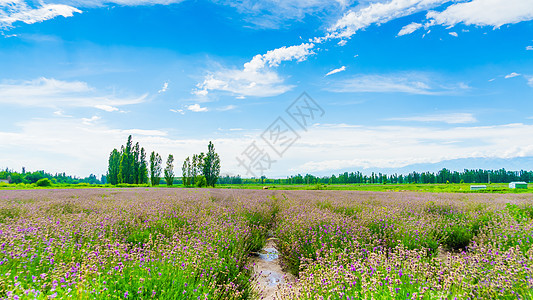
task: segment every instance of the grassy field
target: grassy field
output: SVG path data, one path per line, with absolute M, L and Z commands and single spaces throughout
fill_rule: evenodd
M 476 184 L 322 184 L 300 185 L 295 184 L 289 185 L 266 184 L 216 185 L 217 189 L 262 189 L 267 186 L 269 190 L 339 190 L 365 191 L 388 192 L 422 192 L 445 193 L 533 193 L 533 184 L 529 185 L 528 189 L 509 189 L 507 183 L 498 183 L 496 184 L 486 184 L 488 189 L 471 191 L 470 186 Z M 38 187 L 33 184 L 0 184 L 0 190 L 48 189 L 74 189 L 97 188 L 134 187 L 150 187 L 147 185 L 136 185 L 124 184 L 116 186 L 108 185 L 70 184 L 56 184 L 50 187 Z M 186 188 L 182 185 L 175 185 L 171 188 Z M 164 184 L 159 188 L 168 188 Z
M 0 192 L 0 298 L 13 299 L 29 298 L 124 299 L 256 299 L 250 254 L 262 248 L 268 233 L 274 235 L 284 269 L 298 277 L 297 283 L 278 292 L 278 299 L 421 299 L 531 299 L 533 295 L 533 198 L 528 194 L 483 194 L 347 191 L 287 191 L 265 190 L 132 188 L 116 189 L 7 190 Z
M 300 185 L 253 184 L 239 185 L 217 185 L 218 188 L 237 189 L 263 189 L 263 187 L 274 190 L 352 190 L 356 191 L 403 192 L 407 191 L 420 192 L 455 193 L 533 193 L 533 186 L 529 185 L 528 189 L 509 189 L 507 183 L 500 183 L 496 184 L 486 184 L 488 189 L 471 191 L 469 186 L 477 184 L 330 184 Z

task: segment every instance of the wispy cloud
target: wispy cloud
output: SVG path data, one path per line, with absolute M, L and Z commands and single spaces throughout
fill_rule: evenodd
M 348 38 L 352 36 L 358 31 L 366 28 L 374 24 L 382 24 L 398 18 L 406 16 L 438 6 L 450 0 L 392 0 L 392 1 L 381 3 L 373 3 L 367 6 L 360 6 L 348 12 L 331 27 L 329 29 L 329 35 L 325 38 Z
M 455 32 L 449 32 L 449 34 L 455 37 L 458 37 L 458 34 Z
M 342 67 L 335 69 L 327 73 L 325 76 L 329 76 L 335 74 L 346 70 L 346 68 L 347 67 L 343 66 Z
M 424 122 L 441 122 L 451 124 L 465 124 L 478 122 L 477 121 L 473 114 L 469 113 L 450 113 L 448 114 L 437 114 L 418 116 L 406 117 L 390 118 L 385 120 L 398 121 L 403 121 Z
M 526 50 L 533 50 L 533 46 L 528 46 L 527 45 Z
M 533 87 L 533 76 L 529 76 L 527 79 L 528 81 L 528 85 L 532 87 Z
M 504 77 L 506 79 L 512 78 L 515 77 L 522 75 L 521 74 L 514 72 L 513 72 L 509 74 Z
M 90 87 L 86 82 L 76 81 L 65 81 L 42 77 L 34 80 L 24 81 L 3 81 L 0 85 L 0 103 L 8 105 L 45 107 L 92 107 L 107 111 L 115 111 L 119 109 L 114 106 L 119 106 L 137 104 L 145 101 L 147 94 L 131 98 L 120 98 L 112 94 L 106 94 L 98 91 L 94 88 Z
M 22 0 L 4 0 L 0 2 L 0 29 L 4 28 L 5 29 L 12 27 L 15 22 L 22 22 L 28 24 L 32 24 L 42 22 L 60 16 L 66 17 L 71 17 L 76 13 L 81 13 L 83 12 L 74 7 L 62 4 L 47 4 L 43 3 L 36 7 L 31 7 Z
M 233 105 L 228 105 L 226 106 L 225 106 L 217 108 L 218 111 L 226 111 L 233 110 L 237 108 L 237 106 Z
M 176 113 L 178 113 L 184 115 L 185 113 L 183 109 L 169 109 L 169 111 Z
M 96 122 L 102 118 L 98 116 L 94 116 L 90 118 L 83 118 L 81 119 L 83 123 L 83 124 L 88 125 L 90 125 Z
M 451 86 L 438 85 L 433 82 L 428 75 L 416 73 L 402 73 L 400 74 L 378 75 L 360 75 L 331 84 L 326 90 L 334 92 L 367 92 L 390 93 L 403 93 L 429 95 L 436 95 L 454 93 L 463 90 L 468 89 L 467 85 L 461 83 Z
M 449 28 L 461 23 L 465 25 L 484 26 L 490 26 L 497 28 L 507 24 L 513 24 L 533 19 L 533 6 L 529 0 L 481 0 L 461 1 L 459 2 L 446 0 L 440 1 L 415 1 L 392 0 L 373 9 L 367 8 L 365 12 L 376 11 L 385 11 L 388 6 L 390 9 L 390 18 L 396 18 L 425 10 L 431 9 L 443 4 L 453 3 L 441 11 L 437 11 L 429 10 L 426 16 L 424 24 L 413 23 L 408 25 L 403 28 L 398 35 L 410 34 L 423 26 L 427 29 L 432 26 L 441 25 Z M 360 17 L 359 27 L 368 24 L 361 20 L 370 20 L 373 18 L 368 17 L 366 18 Z M 373 20 L 389 20 L 375 12 L 376 17 Z M 347 33 L 355 32 L 355 30 L 358 26 L 352 25 L 352 30 Z M 456 36 L 457 32 L 450 32 L 449 34 Z M 364 15 L 362 9 L 358 14 Z
M 101 104 L 103 105 L 96 105 L 93 107 L 109 112 L 118 111 L 119 109 L 115 107 L 109 105 L 105 105 Z
M 162 87 L 158 92 L 160 94 L 165 92 L 169 89 L 168 88 L 169 83 L 168 82 L 164 82 L 163 86 Z
M 423 25 L 419 23 L 413 22 L 403 27 L 398 34 L 398 36 L 401 36 L 410 34 L 422 27 Z
M 310 159 L 301 158 L 305 163 L 289 168 L 293 170 L 312 172 L 353 168 L 370 168 L 374 167 L 389 168 L 395 168 L 418 163 L 433 163 L 445 160 L 464 158 L 513 158 L 533 155 L 533 135 L 530 134 L 533 129 L 533 125 L 519 124 L 506 124 L 490 126 L 461 126 L 444 128 L 425 126 L 421 127 L 409 126 L 366 126 L 337 128 L 333 129 L 320 125 L 316 126 L 302 137 L 302 141 L 293 147 L 284 159 L 288 161 L 292 158 L 296 159 L 297 154 L 306 153 Z M 332 147 L 336 148 L 335 159 L 318 154 Z M 521 135 L 527 136 L 524 141 L 519 139 Z M 353 158 L 355 153 L 358 158 Z M 345 138 L 350 135 L 350 139 Z
M 333 15 L 342 13 L 348 6 L 354 2 L 353 0 L 293 0 L 289 1 L 277 0 L 264 0 L 260 1 L 250 0 L 241 0 L 237 1 L 229 0 L 213 0 L 213 2 L 230 6 L 235 8 L 244 16 L 244 20 L 249 23 L 254 27 L 261 28 L 276 28 L 283 27 L 287 21 L 300 20 L 304 18 L 308 15 Z

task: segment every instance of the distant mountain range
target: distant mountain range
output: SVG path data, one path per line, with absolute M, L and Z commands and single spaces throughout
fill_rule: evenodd
M 329 176 L 335 173 L 335 175 L 346 172 L 352 172 L 359 171 L 367 175 L 373 172 L 386 174 L 390 175 L 395 173 L 400 174 L 407 174 L 414 171 L 419 172 L 437 172 L 444 168 L 454 171 L 464 171 L 464 169 L 474 169 L 495 170 L 504 168 L 509 171 L 529 170 L 533 170 L 533 157 L 518 157 L 516 158 L 505 159 L 499 158 L 467 158 L 441 161 L 436 163 L 429 163 L 413 164 L 398 168 L 369 168 L 363 169 L 355 167 L 330 171 L 325 171 L 314 173 L 312 174 L 316 176 Z

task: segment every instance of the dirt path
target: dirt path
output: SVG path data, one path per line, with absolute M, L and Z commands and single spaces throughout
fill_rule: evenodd
M 275 246 L 275 238 L 268 238 L 263 249 L 252 258 L 252 262 L 256 265 L 254 266 L 255 278 L 255 283 L 256 289 L 259 295 L 259 299 L 271 300 L 277 298 L 277 291 L 285 285 L 296 282 L 294 276 L 282 270 L 279 261 L 279 254 Z

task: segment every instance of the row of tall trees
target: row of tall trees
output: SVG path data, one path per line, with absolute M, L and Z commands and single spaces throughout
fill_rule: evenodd
M 138 142 L 133 145 L 132 136 L 130 135 L 125 145 L 121 146 L 120 151 L 114 148 L 110 155 L 108 167 L 107 181 L 111 184 L 115 185 L 120 183 L 133 184 L 144 184 L 148 183 L 148 170 L 146 162 L 146 154 L 144 148 L 140 147 Z
M 494 170 L 481 170 L 483 169 L 471 170 L 466 169 L 462 172 L 456 171 L 451 171 L 448 169 L 444 168 L 437 172 L 412 172 L 406 175 L 400 174 L 394 174 L 390 175 L 382 173 L 376 173 L 372 172 L 369 176 L 359 172 L 346 172 L 336 175 L 319 177 L 309 174 L 303 176 L 299 174 L 291 176 L 285 179 L 280 179 L 272 180 L 263 178 L 255 180 L 261 183 L 265 181 L 268 183 L 289 184 L 317 184 L 315 183 L 332 184 L 371 183 L 381 184 L 388 183 L 396 184 L 413 183 L 427 184 L 425 183 L 488 183 L 489 181 L 493 183 L 506 183 L 514 181 L 518 181 L 533 182 L 533 171 L 508 171 L 504 169 Z
M 191 160 L 190 156 L 186 158 L 182 166 L 182 178 L 184 186 L 210 186 L 214 187 L 219 178 L 220 172 L 220 160 L 219 156 L 215 151 L 214 144 L 210 141 L 208 145 L 208 149 L 207 153 L 193 154 Z
M 114 185 L 122 183 L 133 184 L 144 184 L 148 183 L 148 174 L 152 186 L 157 186 L 160 184 L 162 172 L 167 186 L 172 186 L 175 178 L 174 169 L 174 157 L 170 153 L 163 170 L 163 161 L 160 155 L 154 151 L 149 156 L 149 167 L 146 162 L 146 156 L 144 148 L 140 147 L 138 142 L 133 145 L 132 137 L 130 134 L 125 146 L 123 145 L 120 150 L 115 149 L 110 153 L 107 177 L 109 183 Z M 215 152 L 213 143 L 209 142 L 207 154 L 202 153 L 193 155 L 192 161 L 188 156 L 183 166 L 184 175 L 183 180 L 184 185 L 215 186 L 220 172 L 220 161 L 219 156 Z

